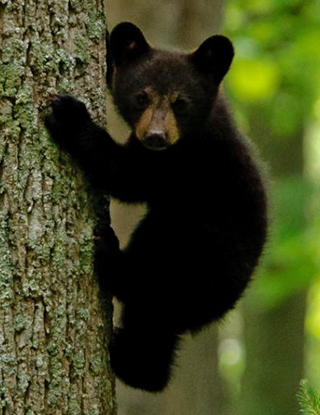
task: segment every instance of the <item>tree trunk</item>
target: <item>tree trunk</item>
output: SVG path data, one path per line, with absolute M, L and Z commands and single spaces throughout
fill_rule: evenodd
M 285 414 L 297 415 L 300 413 L 296 396 L 303 373 L 304 327 L 306 296 L 303 291 L 284 300 L 279 304 L 267 310 L 259 311 L 248 302 L 246 304 L 246 318 L 245 331 L 248 362 L 243 385 L 243 391 L 241 395 L 240 410 L 240 415 L 267 415 L 272 414 L 276 415 Z
M 98 196 L 91 195 L 77 166 L 51 142 L 43 127 L 43 114 L 52 94 L 65 91 L 85 100 L 96 120 L 105 123 L 105 13 L 103 0 L 79 2 L 72 0 L 0 0 L 0 271 L 0 415 L 97 414 L 109 415 L 115 413 L 114 392 L 114 380 L 110 370 L 108 356 L 108 343 L 112 309 L 110 299 L 100 299 L 98 286 L 93 273 L 94 242 L 93 231 L 98 221 L 95 206 Z
M 288 414 L 299 415 L 299 407 L 296 396 L 304 369 L 304 334 L 306 303 L 306 290 L 296 291 L 292 290 L 273 305 L 266 307 L 260 304 L 257 308 L 258 301 L 255 295 L 252 291 L 245 302 L 245 317 L 244 332 L 248 364 L 245 373 L 240 405 L 240 414 L 247 415 Z M 272 205 L 271 218 L 277 222 L 278 231 L 271 229 L 270 241 L 273 249 L 277 242 L 275 231 L 284 235 L 299 235 L 305 228 L 305 203 L 303 199 L 299 199 L 298 189 L 304 175 L 303 158 L 303 126 L 301 126 L 301 132 L 288 138 L 276 136 L 261 120 L 256 109 L 251 109 L 250 116 L 252 136 L 256 138 L 265 160 L 269 161 L 271 169 L 273 183 L 272 187 L 274 192 L 279 187 L 276 207 Z M 297 280 L 297 275 L 302 272 L 298 269 L 294 270 L 287 257 L 280 260 L 276 255 L 275 260 L 267 261 L 265 278 L 281 281 L 283 269 L 292 268 L 292 278 Z M 290 183 L 296 182 L 296 187 L 284 187 L 283 183 L 287 182 L 290 177 Z M 305 277 L 302 273 L 299 278 L 301 282 Z M 292 252 L 293 258 L 296 252 Z

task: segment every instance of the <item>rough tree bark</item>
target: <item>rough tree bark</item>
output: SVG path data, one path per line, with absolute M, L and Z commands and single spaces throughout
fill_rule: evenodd
M 98 221 L 95 206 L 99 197 L 91 195 L 78 167 L 51 142 L 43 127 L 43 115 L 50 97 L 58 91 L 65 91 L 85 100 L 93 115 L 102 125 L 105 121 L 105 0 L 86 0 L 82 2 L 71 0 L 0 0 L 0 415 L 47 415 L 54 414 L 109 415 L 115 413 L 114 380 L 110 371 L 107 342 L 111 323 L 111 300 L 99 298 L 99 289 L 93 274 L 94 238 L 93 231 Z

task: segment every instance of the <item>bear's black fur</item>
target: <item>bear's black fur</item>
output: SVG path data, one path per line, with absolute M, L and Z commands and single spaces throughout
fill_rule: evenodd
M 194 53 L 186 54 L 158 50 L 151 47 L 137 27 L 129 23 L 122 23 L 113 30 L 110 40 L 112 67 L 109 73 L 109 81 L 115 103 L 123 117 L 133 130 L 126 146 L 117 145 L 105 130 L 93 123 L 84 105 L 70 96 L 59 96 L 52 103 L 52 112 L 46 118 L 46 126 L 57 143 L 76 158 L 94 187 L 100 189 L 125 202 L 147 202 L 148 212 L 135 231 L 127 248 L 121 252 L 111 228 L 106 231 L 106 251 L 100 247 L 97 251 L 97 264 L 101 289 L 110 291 L 124 303 L 123 326 L 115 335 L 111 350 L 112 364 L 116 374 L 129 385 L 151 391 L 160 391 L 167 385 L 180 335 L 186 331 L 196 332 L 209 323 L 220 318 L 233 308 L 248 284 L 261 254 L 266 237 L 267 221 L 265 192 L 261 177 L 247 144 L 235 126 L 220 91 L 219 86 L 233 59 L 233 48 L 231 42 L 223 36 L 214 36 L 206 40 Z

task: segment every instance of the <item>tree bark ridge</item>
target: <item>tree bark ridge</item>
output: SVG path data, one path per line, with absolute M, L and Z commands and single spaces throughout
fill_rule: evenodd
M 103 0 L 67 1 L 37 0 L 0 0 L 0 415 L 41 414 L 95 415 L 115 413 L 114 392 L 114 380 L 110 371 L 107 342 L 111 325 L 111 299 L 100 299 L 98 286 L 93 277 L 94 229 L 98 221 L 95 206 L 97 199 L 105 206 L 104 200 L 91 194 L 77 166 L 51 142 L 43 126 L 43 115 L 49 101 L 58 92 L 68 92 L 84 100 L 96 120 L 105 123 L 105 6 Z

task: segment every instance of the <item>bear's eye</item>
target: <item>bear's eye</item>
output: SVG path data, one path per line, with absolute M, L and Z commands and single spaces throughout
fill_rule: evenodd
M 149 99 L 147 95 L 144 93 L 138 93 L 135 98 L 137 106 L 141 109 L 145 108 L 149 103 Z
M 172 103 L 172 107 L 175 112 L 180 115 L 182 115 L 186 113 L 189 105 L 189 103 L 186 99 L 182 98 L 178 98 Z

